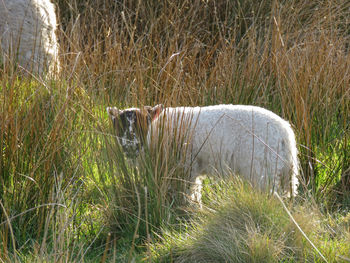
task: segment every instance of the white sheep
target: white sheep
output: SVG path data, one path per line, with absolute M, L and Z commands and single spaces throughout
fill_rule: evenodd
M 180 107 L 163 109 L 163 105 L 158 105 L 152 108 L 148 106 L 140 109 L 134 108 L 121 111 L 115 108 L 106 108 L 112 120 L 120 143 L 127 155 L 137 154 L 146 138 L 150 147 L 159 143 L 158 138 L 161 138 L 164 148 L 176 137 L 176 141 L 186 144 L 186 166 L 190 166 L 191 199 L 200 203 L 201 195 L 201 175 L 210 175 L 230 173 L 238 174 L 247 179 L 255 186 L 264 190 L 275 190 L 285 194 L 295 196 L 297 189 L 298 162 L 296 142 L 294 133 L 289 123 L 270 111 L 256 106 L 234 105 L 219 105 L 204 107 Z M 179 134 L 185 134 L 185 140 L 178 138 Z
M 59 72 L 58 52 L 58 45 L 56 37 L 56 17 L 54 4 L 47 0 L 0 0 L 0 35 L 1 45 L 0 62 L 2 57 L 3 61 L 12 60 L 16 62 L 27 71 L 40 74 L 45 73 L 55 73 Z

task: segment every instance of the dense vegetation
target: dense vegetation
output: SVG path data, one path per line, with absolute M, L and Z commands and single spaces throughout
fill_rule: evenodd
M 0 59 L 0 258 L 1 262 L 125 262 L 146 260 L 150 262 L 307 262 L 350 262 L 350 52 L 350 3 L 346 1 L 276 1 L 262 0 L 128 1 L 56 0 L 60 25 L 59 36 L 62 71 L 59 76 L 24 75 L 17 67 Z M 257 192 L 235 178 L 223 184 L 207 180 L 203 194 L 205 207 L 202 212 L 182 204 L 183 175 L 175 155 L 147 155 L 137 170 L 125 160 L 112 134 L 105 106 L 126 107 L 140 105 L 154 105 L 158 103 L 169 105 L 209 105 L 222 103 L 253 104 L 268 108 L 292 123 L 297 137 L 301 167 L 301 184 L 298 198 L 292 202 Z

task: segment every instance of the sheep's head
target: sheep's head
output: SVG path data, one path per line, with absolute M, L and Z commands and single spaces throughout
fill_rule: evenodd
M 162 111 L 164 106 L 160 104 L 153 107 L 149 106 L 145 106 L 141 108 L 131 108 L 123 110 L 120 110 L 115 107 L 107 107 L 107 111 L 113 123 L 113 127 L 115 131 L 117 140 L 121 146 L 127 157 L 132 158 L 137 157 L 139 153 L 143 148 L 144 143 L 146 139 L 148 130 L 150 125 L 152 121 L 156 119 Z

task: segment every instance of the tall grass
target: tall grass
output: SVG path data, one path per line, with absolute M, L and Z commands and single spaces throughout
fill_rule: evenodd
M 106 261 L 110 249 L 122 246 L 125 251 L 120 255 L 110 254 L 111 258 L 130 261 L 139 251 L 139 245 L 157 238 L 161 227 L 179 223 L 182 191 L 177 189 L 185 189 L 176 149 L 171 155 L 150 153 L 137 169 L 125 160 L 114 138 L 104 108 L 111 105 L 122 107 L 162 103 L 168 106 L 231 103 L 253 104 L 268 108 L 293 123 L 299 145 L 301 168 L 302 192 L 306 192 L 321 205 L 322 210 L 345 210 L 349 208 L 349 154 L 350 150 L 349 135 L 349 79 L 349 4 L 345 1 L 242 1 L 238 0 L 202 1 L 99 1 L 57 0 L 60 28 L 59 35 L 62 75 L 54 80 L 30 75 L 24 76 L 11 64 L 1 64 L 0 71 L 0 198 L 1 202 L 0 253 L 1 260 L 18 259 L 27 248 L 39 248 L 31 255 L 47 261 L 67 259 L 74 261 L 86 258 L 88 251 Z M 66 256 L 55 258 L 57 250 L 65 250 Z M 99 245 L 108 244 L 95 254 Z M 72 258 L 73 250 L 77 256 Z
M 316 169 L 317 151 L 329 151 L 328 143 L 335 143 L 333 138 L 342 132 L 346 142 L 343 147 L 348 147 L 347 137 L 349 105 L 348 101 L 349 67 L 348 43 L 349 39 L 348 3 L 307 1 L 225 1 L 165 2 L 161 3 L 150 1 L 144 3 L 136 1 L 121 2 L 107 1 L 86 4 L 73 0 L 72 8 L 64 10 L 63 16 L 67 31 L 71 34 L 62 42 L 74 53 L 79 53 L 81 57 L 79 61 L 75 59 L 69 60 L 81 70 L 79 75 L 95 93 L 97 85 L 104 92 L 107 103 L 137 105 L 161 102 L 170 105 L 197 105 L 223 103 L 234 103 L 257 104 L 271 109 L 291 121 L 295 126 L 301 145 L 302 165 L 306 181 L 316 190 L 320 186 Z M 339 159 L 344 159 L 343 163 L 347 163 L 348 157 L 340 152 Z M 340 177 L 343 172 L 339 171 L 333 177 Z M 92 24 L 88 23 L 89 19 L 97 22 Z M 88 31 L 83 29 L 89 25 Z

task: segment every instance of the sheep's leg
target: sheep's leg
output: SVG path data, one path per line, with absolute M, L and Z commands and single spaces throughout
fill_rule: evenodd
M 196 176 L 196 177 L 191 178 L 189 191 L 190 201 L 190 202 L 194 204 L 198 204 L 200 208 L 202 208 L 201 197 L 202 184 L 202 180 L 200 176 Z

